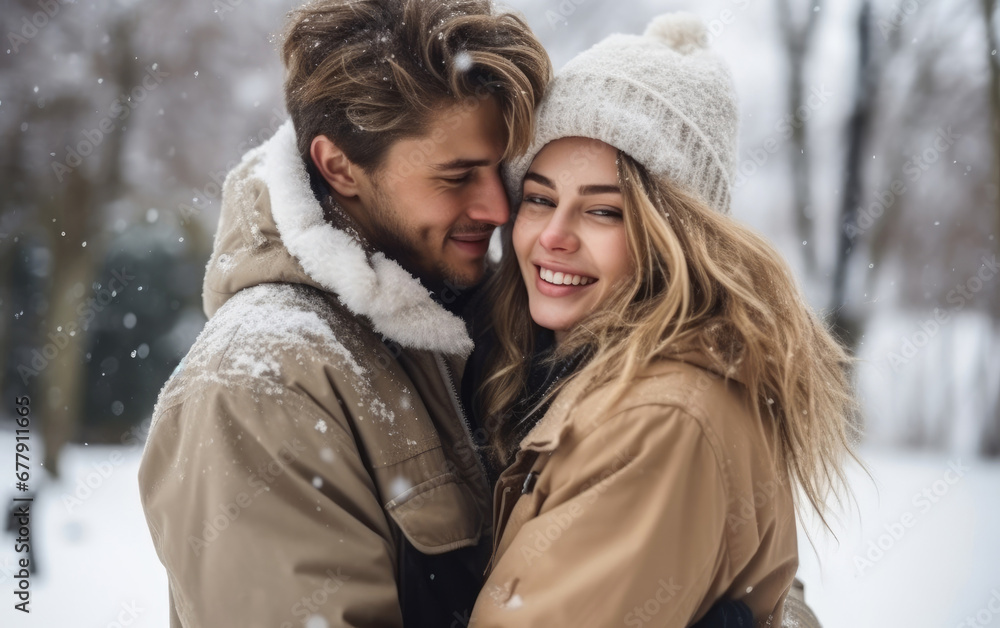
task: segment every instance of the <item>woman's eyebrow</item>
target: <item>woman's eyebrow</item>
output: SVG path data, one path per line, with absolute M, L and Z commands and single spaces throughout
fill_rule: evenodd
M 619 186 L 614 184 L 591 184 L 578 187 L 578 193 L 583 196 L 589 195 L 612 194 L 620 194 L 621 190 Z M 554 182 L 550 179 L 536 172 L 528 172 L 523 179 L 533 181 L 551 189 L 556 189 Z
M 585 185 L 579 187 L 578 192 L 581 196 L 605 194 L 620 194 L 622 189 L 617 185 Z
M 530 180 L 540 184 L 544 186 L 554 190 L 556 189 L 555 185 L 553 181 L 535 172 L 530 172 L 525 175 L 524 180 L 526 181 Z

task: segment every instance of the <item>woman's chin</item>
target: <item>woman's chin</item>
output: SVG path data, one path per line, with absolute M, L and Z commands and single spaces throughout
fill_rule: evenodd
M 543 328 L 555 332 L 558 338 L 570 330 L 575 325 L 577 317 L 569 317 L 548 312 L 544 312 L 536 314 L 532 311 L 532 318 L 535 323 Z

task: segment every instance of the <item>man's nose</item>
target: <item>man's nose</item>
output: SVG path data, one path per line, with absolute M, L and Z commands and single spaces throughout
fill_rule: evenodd
M 469 218 L 476 221 L 500 226 L 506 224 L 510 217 L 510 208 L 506 193 L 498 171 L 494 171 L 484 178 L 483 182 L 473 191 L 473 195 L 468 213 Z

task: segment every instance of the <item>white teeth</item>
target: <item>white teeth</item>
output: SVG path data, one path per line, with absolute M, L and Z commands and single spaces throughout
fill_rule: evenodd
M 545 281 L 557 285 L 587 285 L 596 280 L 588 277 L 553 271 L 540 266 L 540 277 Z

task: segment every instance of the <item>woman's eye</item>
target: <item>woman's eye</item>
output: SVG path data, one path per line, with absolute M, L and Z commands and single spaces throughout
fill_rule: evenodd
M 621 219 L 623 215 L 621 211 L 616 209 L 606 208 L 597 209 L 591 210 L 590 214 L 605 218 Z
M 552 207 L 556 206 L 552 201 L 544 197 L 529 195 L 524 197 L 524 202 L 527 203 Z

